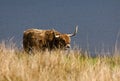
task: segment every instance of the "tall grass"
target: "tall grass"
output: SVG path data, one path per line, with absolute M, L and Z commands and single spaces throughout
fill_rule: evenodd
M 119 54 L 120 54 L 119 50 L 116 51 L 117 54 L 114 55 L 110 57 L 106 56 L 102 57 L 95 57 L 93 58 L 89 56 L 87 56 L 87 51 L 85 55 L 79 50 L 71 50 L 70 52 L 60 51 L 60 50 L 49 52 L 48 51 L 44 52 L 36 52 L 35 54 L 31 55 L 25 53 L 25 52 L 18 50 L 14 44 L 12 44 L 6 45 L 4 42 L 0 44 L 0 81 L 120 81 L 120 58 Z

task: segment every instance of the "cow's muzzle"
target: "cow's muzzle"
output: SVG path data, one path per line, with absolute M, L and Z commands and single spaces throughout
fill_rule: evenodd
M 71 48 L 70 44 L 67 44 L 65 48 L 66 49 L 67 49 Z

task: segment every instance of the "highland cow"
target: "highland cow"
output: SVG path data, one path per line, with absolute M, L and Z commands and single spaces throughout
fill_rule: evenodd
M 63 34 L 53 29 L 49 30 L 34 29 L 26 29 L 28 30 L 24 31 L 23 38 L 23 47 L 26 52 L 29 52 L 34 50 L 41 51 L 39 50 L 44 50 L 49 49 L 47 50 L 60 49 L 66 49 L 70 48 L 70 44 L 71 38 L 69 37 L 75 36 L 77 32 L 78 28 L 78 26 L 76 26 L 76 28 L 73 34 Z

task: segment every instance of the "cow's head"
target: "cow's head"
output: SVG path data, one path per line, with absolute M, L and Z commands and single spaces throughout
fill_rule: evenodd
M 57 42 L 57 46 L 60 48 L 67 49 L 71 47 L 70 44 L 72 35 L 73 36 L 75 36 L 78 30 L 78 26 L 76 26 L 74 33 L 70 34 L 61 34 L 55 35 L 55 37 L 58 41 Z

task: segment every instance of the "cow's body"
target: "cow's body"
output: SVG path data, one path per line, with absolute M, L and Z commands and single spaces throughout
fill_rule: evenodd
M 23 47 L 26 52 L 28 52 L 34 50 L 39 50 L 37 51 L 42 50 L 49 49 L 47 50 L 51 50 L 59 48 L 57 49 L 63 49 L 70 48 L 70 36 L 67 34 L 62 34 L 59 32 L 55 30 L 48 30 L 34 29 L 29 29 L 25 31 L 24 30 L 23 39 Z

